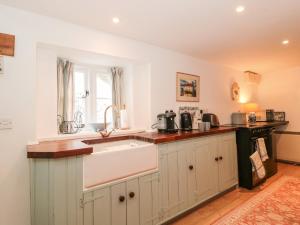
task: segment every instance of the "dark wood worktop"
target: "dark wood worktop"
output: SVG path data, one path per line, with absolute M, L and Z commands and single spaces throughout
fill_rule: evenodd
M 93 147 L 82 142 L 81 140 L 76 139 L 74 140 L 49 141 L 41 142 L 38 144 L 32 145 L 28 145 L 27 148 L 27 157 L 30 158 L 59 158 L 73 156 L 87 154 L 91 154 L 93 151 Z
M 145 132 L 127 135 L 118 136 L 114 136 L 106 138 L 101 137 L 89 139 L 76 139 L 72 140 L 50 141 L 40 142 L 39 144 L 27 146 L 27 158 L 59 158 L 79 155 L 90 154 L 93 152 L 93 147 L 90 145 L 95 144 L 123 140 L 132 139 L 144 141 L 156 144 L 164 143 L 187 139 L 229 132 L 235 131 L 238 128 L 234 127 L 220 127 L 218 128 L 211 128 L 210 130 L 202 132 L 195 130 L 188 132 L 183 132 L 179 131 L 178 133 L 170 134 L 163 134 L 155 132 Z

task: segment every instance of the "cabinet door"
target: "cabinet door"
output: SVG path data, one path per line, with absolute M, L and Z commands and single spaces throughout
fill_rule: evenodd
M 127 181 L 127 225 L 138 225 L 140 224 L 140 220 L 139 215 L 140 214 L 139 209 L 140 198 L 139 193 L 139 183 L 138 179 L 135 179 Z
M 159 201 L 158 197 L 159 185 L 159 176 L 158 172 L 153 174 L 147 175 L 139 178 L 140 203 L 139 218 L 140 216 L 140 225 L 154 225 L 158 223 L 159 217 Z M 131 225 L 131 223 L 128 223 L 128 225 Z
M 237 162 L 237 149 L 236 144 L 235 133 L 229 133 L 231 134 L 226 134 L 219 136 L 219 147 L 218 151 L 219 159 L 219 191 L 223 191 L 233 186 L 238 183 Z
M 84 225 L 110 225 L 111 223 L 111 215 L 110 208 L 111 210 L 110 193 L 110 189 L 108 188 L 102 188 L 104 189 L 97 190 L 90 192 L 84 194 Z
M 112 205 L 111 210 L 112 221 L 112 225 L 126 225 L 127 218 L 126 217 L 126 200 L 127 202 L 126 195 L 126 183 L 121 183 L 119 184 L 113 185 L 111 188 L 111 201 Z
M 196 164 L 195 153 L 194 148 L 195 150 L 195 145 L 192 143 L 190 143 L 189 148 L 188 148 L 186 153 L 187 155 L 187 165 L 188 169 L 187 182 L 188 192 L 187 190 L 188 198 L 188 205 L 191 206 L 195 205 L 196 204 L 198 200 L 198 196 L 196 178 Z
M 179 201 L 178 210 L 180 211 L 185 210 L 188 206 L 188 194 L 189 196 L 188 189 L 188 179 L 189 169 L 188 158 L 188 154 L 187 154 L 190 147 L 190 143 L 185 141 L 182 141 L 177 144 L 177 148 L 178 162 L 177 160 L 178 168 L 178 183 Z
M 198 202 L 200 202 L 207 199 L 218 192 L 218 164 L 215 160 L 217 153 L 217 139 L 214 137 L 209 137 L 207 138 L 202 138 L 196 141 L 194 147 L 192 156 L 195 160 L 196 177 L 197 191 Z
M 162 205 L 163 220 L 175 214 L 178 210 L 179 201 L 178 178 L 178 163 L 177 165 L 178 157 L 177 150 L 175 144 L 165 144 L 162 149 L 160 147 L 161 152 L 160 156 L 161 156 L 160 162 L 161 168 L 161 180 L 160 184 L 162 200 L 161 207 Z
M 161 199 L 162 215 L 162 220 L 173 216 L 182 209 L 185 209 L 187 201 L 187 173 L 188 171 L 186 155 L 184 146 L 179 143 L 171 143 L 169 144 L 165 144 L 160 146 L 160 169 L 161 173 L 160 190 Z

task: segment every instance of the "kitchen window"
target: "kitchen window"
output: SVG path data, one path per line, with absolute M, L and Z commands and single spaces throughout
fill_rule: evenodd
M 75 65 L 74 68 L 74 81 L 73 79 L 74 87 L 74 97 L 73 101 L 74 105 L 74 111 L 75 119 L 79 115 L 81 116 L 82 124 L 95 123 L 104 123 L 104 112 L 107 106 L 112 105 L 112 76 L 110 72 L 109 68 L 104 67 L 96 68 L 91 68 L 83 66 Z M 109 110 L 107 114 L 107 122 L 112 122 L 113 118 L 111 110 Z

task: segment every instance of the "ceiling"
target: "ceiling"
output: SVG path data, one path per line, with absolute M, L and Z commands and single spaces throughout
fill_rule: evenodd
M 131 38 L 180 52 L 215 63 L 225 65 L 240 70 L 251 70 L 262 73 L 300 65 L 300 0 L 176 0 L 75 0 L 0 0 L 0 3 L 45 15 L 54 17 L 77 24 Z M 245 12 L 237 13 L 235 8 L 239 5 L 245 6 Z M 282 46 L 281 41 L 288 38 L 291 43 L 287 46 Z M 120 23 L 116 24 L 112 22 L 112 17 L 120 17 Z

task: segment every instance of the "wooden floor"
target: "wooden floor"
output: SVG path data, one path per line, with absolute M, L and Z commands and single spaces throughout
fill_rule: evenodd
M 221 217 L 232 209 L 248 200 L 250 198 L 258 193 L 271 183 L 274 182 L 283 175 L 287 175 L 300 178 L 300 166 L 296 166 L 287 164 L 279 163 L 278 168 L 279 170 L 277 174 L 270 178 L 263 184 L 256 188 L 250 191 L 246 189 L 242 188 L 238 188 L 215 200 L 200 208 L 192 213 L 173 223 L 173 225 L 203 225 L 210 224 L 217 219 Z

